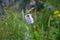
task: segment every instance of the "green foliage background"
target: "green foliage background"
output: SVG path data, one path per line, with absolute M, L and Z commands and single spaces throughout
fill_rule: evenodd
M 4 15 L 2 16 L 2 15 L 0 15 L 0 40 L 60 40 L 60 17 L 59 17 L 56 15 L 55 17 L 54 12 L 55 10 L 59 10 L 60 11 L 60 7 L 59 6 L 60 5 L 60 1 L 59 0 L 57 0 L 57 3 L 55 4 L 56 1 L 54 1 L 54 2 L 53 1 L 49 2 L 49 0 L 46 0 L 46 3 L 45 4 L 46 4 L 46 7 L 38 12 L 33 12 L 31 14 L 33 14 L 34 21 L 35 21 L 34 24 L 28 24 L 24 18 L 24 15 L 25 13 L 23 11 L 19 12 L 17 6 L 15 7 L 13 6 L 7 9 L 8 11 L 6 11 L 6 9 L 4 9 Z M 47 9 L 47 6 L 52 5 L 53 6 L 53 9 L 52 10 L 49 10 Z M 56 4 L 59 4 L 57 7 Z M 53 2 L 53 3 L 52 2 Z M 52 3 L 52 4 L 51 4 Z

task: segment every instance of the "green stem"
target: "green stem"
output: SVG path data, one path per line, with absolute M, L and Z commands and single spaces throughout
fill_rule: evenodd
M 49 16 L 48 25 L 47 37 L 47 40 L 49 40 L 50 28 L 50 22 L 51 16 Z

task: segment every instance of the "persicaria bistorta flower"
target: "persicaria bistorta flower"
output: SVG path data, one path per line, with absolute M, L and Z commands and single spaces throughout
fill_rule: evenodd
M 25 18 L 28 24 L 33 24 L 34 22 L 33 17 L 32 19 L 32 14 L 27 14 L 26 13 Z
M 30 4 L 30 6 L 35 6 L 36 5 L 36 1 L 31 1 Z
M 47 7 L 49 11 L 50 10 L 52 9 L 52 6 L 49 6 Z

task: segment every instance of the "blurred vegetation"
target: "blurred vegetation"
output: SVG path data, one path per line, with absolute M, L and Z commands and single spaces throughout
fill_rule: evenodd
M 3 6 L 2 3 L 3 5 L 2 0 L 0 0 L 0 40 L 60 40 L 60 0 L 36 0 L 37 3 L 36 8 L 37 11 L 33 12 L 30 12 L 30 15 L 31 13 L 34 19 L 34 24 L 28 24 L 25 19 L 24 16 L 26 13 L 24 11 L 28 12 L 29 11 L 25 11 L 29 9 L 29 4 L 30 0 L 24 0 L 26 1 L 20 0 L 9 0 L 11 1 L 5 0 L 6 1 L 6 5 L 5 2 Z M 25 5 L 23 9 L 24 10 L 20 10 L 21 6 L 20 8 L 21 4 L 20 6 L 21 3 L 26 3 L 22 5 Z M 48 9 L 48 6 L 52 6 L 52 8 L 50 9 Z

